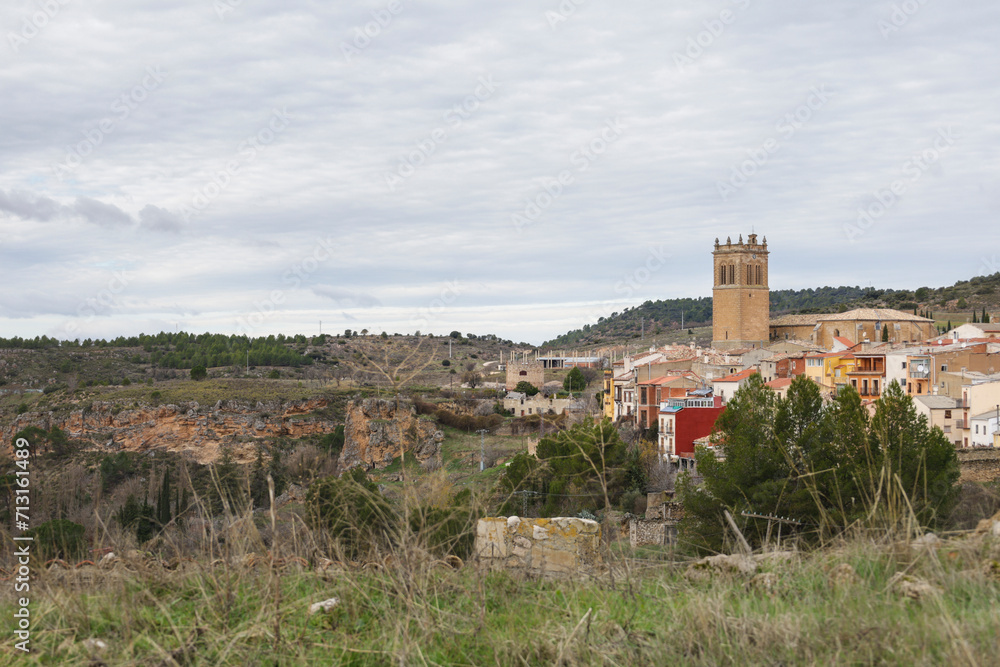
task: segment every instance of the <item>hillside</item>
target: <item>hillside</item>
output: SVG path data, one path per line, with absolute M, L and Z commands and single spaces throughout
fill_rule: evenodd
M 993 314 L 1000 309 L 1000 272 L 987 276 L 977 276 L 947 287 L 920 287 L 913 290 L 878 289 L 858 286 L 822 287 L 797 290 L 774 290 L 770 292 L 771 315 L 843 312 L 854 308 L 875 307 L 928 312 L 943 328 L 949 320 L 956 325 L 971 320 L 974 309 L 980 317 L 983 307 Z M 709 343 L 711 335 L 712 297 L 649 301 L 567 333 L 544 343 L 542 347 L 569 347 L 580 348 L 618 344 L 642 337 L 644 332 L 646 339 L 656 338 L 660 343 L 690 340 L 692 336 L 701 343 Z

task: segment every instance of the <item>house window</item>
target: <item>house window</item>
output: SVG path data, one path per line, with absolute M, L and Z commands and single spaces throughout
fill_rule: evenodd
M 907 364 L 904 360 L 901 365 L 901 368 L 905 370 L 907 366 Z
M 945 410 L 945 411 L 944 415 L 945 419 L 951 419 L 952 417 L 952 411 L 950 410 Z
M 941 372 L 947 372 L 948 368 L 947 364 L 943 364 L 941 367 Z
M 527 375 L 527 371 L 523 370 L 519 372 L 519 376 L 525 376 Z

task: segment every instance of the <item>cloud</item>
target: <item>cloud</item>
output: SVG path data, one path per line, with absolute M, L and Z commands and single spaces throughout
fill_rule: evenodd
M 0 189 L 0 210 L 14 215 L 24 220 L 30 220 L 49 221 L 64 214 L 64 207 L 51 198 L 24 191 L 13 190 L 8 192 Z
M 459 276 L 463 294 L 441 314 L 451 328 L 465 330 L 459 315 L 508 337 L 539 340 L 587 323 L 588 308 L 562 308 L 577 301 L 615 302 L 626 296 L 619 286 L 641 271 L 650 248 L 663 246 L 669 261 L 627 297 L 633 301 L 710 294 L 711 240 L 757 231 L 770 241 L 773 289 L 861 283 L 889 287 L 951 284 L 996 255 L 1000 137 L 991 73 L 1000 66 L 993 27 L 1000 21 L 1000 3 L 919 3 L 917 11 L 900 16 L 891 0 L 794 4 L 720 0 L 653 3 L 628 12 L 613 4 L 523 0 L 475 5 L 406 2 L 387 24 L 385 2 L 285 3 L 227 2 L 221 16 L 211 1 L 185 0 L 168 6 L 110 0 L 64 7 L 24 45 L 4 55 L 0 88 L 11 91 L 0 110 L 0 241 L 6 290 L 20 296 L 59 291 L 98 262 L 132 253 L 143 257 L 142 278 L 129 285 L 136 312 L 115 311 L 101 336 L 170 319 L 162 303 L 198 304 L 186 327 L 223 330 L 277 289 L 288 297 L 268 315 L 267 326 L 293 334 L 307 320 L 297 309 L 329 310 L 322 321 L 374 328 L 364 310 L 398 309 L 398 318 L 377 316 L 401 330 Z M 851 245 L 844 230 L 903 178 L 907 188 Z M 961 126 L 962 135 L 925 169 L 909 166 L 932 148 L 939 129 Z M 17 32 L 33 15 L 24 2 L 0 5 L 0 22 Z M 511 219 L 534 204 L 540 213 L 519 231 Z M 613 141 L 604 141 L 601 128 L 618 117 L 624 129 Z M 276 110 L 287 109 L 289 122 L 279 133 L 269 126 Z M 12 325 L 20 336 L 39 334 L 27 317 Z M 150 70 L 166 73 L 153 91 L 141 85 Z M 822 105 L 809 97 L 816 88 L 830 93 Z M 12 224 L 10 219 L 71 225 Z M 962 221 L 941 235 L 942 221 Z M 543 325 L 548 308 L 561 314 Z M 387 174 L 402 178 L 389 189 Z
M 182 229 L 183 225 L 179 216 L 159 207 L 152 205 L 146 205 L 139 213 L 139 226 L 150 231 L 171 232 L 176 233 Z
M 329 285 L 318 285 L 312 288 L 312 292 L 318 296 L 331 300 L 335 303 L 342 306 L 350 306 L 365 307 L 380 306 L 381 302 L 372 295 L 358 291 Z
M 86 197 L 78 197 L 72 210 L 88 222 L 103 227 L 116 227 L 131 226 L 134 222 L 131 216 L 113 204 L 108 204 Z

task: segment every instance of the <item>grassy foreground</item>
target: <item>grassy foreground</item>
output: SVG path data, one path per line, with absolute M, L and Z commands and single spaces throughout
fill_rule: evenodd
M 25 657 L 8 638 L 0 648 L 1 664 L 146 665 L 659 665 L 815 664 L 994 665 L 1000 652 L 1000 538 L 955 539 L 927 549 L 904 544 L 849 543 L 786 559 L 762 560 L 756 577 L 719 571 L 694 576 L 685 563 L 619 558 L 601 576 L 573 581 L 539 580 L 508 572 L 486 572 L 472 564 L 456 569 L 430 559 L 396 555 L 386 567 L 315 567 L 296 562 L 272 568 L 265 558 L 242 559 L 240 564 L 186 562 L 172 570 L 157 564 L 121 562 L 109 568 L 53 569 L 40 573 L 32 585 L 33 653 Z M 908 597 L 892 581 L 898 572 L 932 587 Z M 3 587 L 0 615 L 13 618 L 13 585 Z M 335 596 L 340 602 L 330 613 L 309 614 L 309 605 Z M 89 647 L 87 639 L 100 639 L 108 648 Z

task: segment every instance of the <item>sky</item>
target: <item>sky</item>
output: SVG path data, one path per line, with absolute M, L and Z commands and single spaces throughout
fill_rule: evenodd
M 368 331 L 488 334 L 536 344 L 650 299 L 711 296 L 713 242 L 755 232 L 769 241 L 771 289 L 853 285 L 916 289 L 1000 271 L 1000 84 L 1000 4 L 984 0 L 831 1 L 691 0 L 610 3 L 593 0 L 511 0 L 495 3 L 401 0 L 343 1 L 186 0 L 7 0 L 0 13 L 0 336 L 90 338 L 183 330 L 258 335 Z

